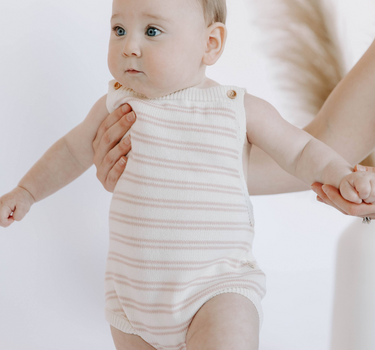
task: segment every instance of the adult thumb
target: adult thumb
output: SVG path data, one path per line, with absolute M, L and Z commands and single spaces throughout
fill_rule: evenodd
M 354 170 L 355 172 L 360 171 L 366 171 L 375 173 L 375 167 L 371 167 L 365 166 L 358 164 L 356 166 L 355 164 Z

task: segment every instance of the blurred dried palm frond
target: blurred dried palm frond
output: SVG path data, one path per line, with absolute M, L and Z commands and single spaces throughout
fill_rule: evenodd
M 277 75 L 280 87 L 291 92 L 295 95 L 301 108 L 315 116 L 334 88 L 343 77 L 344 73 L 341 61 L 341 54 L 329 28 L 326 11 L 323 7 L 321 0 L 263 0 L 257 4 L 260 14 L 255 23 L 262 28 L 266 38 L 264 42 L 264 46 L 269 58 L 277 64 Z
M 331 26 L 333 20 L 332 16 L 321 0 L 263 0 L 255 3 L 259 14 L 254 24 L 261 28 L 265 38 L 261 43 L 273 65 L 276 66 L 275 71 L 278 86 L 292 95 L 287 100 L 289 104 L 312 117 L 316 116 L 326 100 L 335 87 L 345 75 L 343 57 Z M 360 164 L 375 166 L 375 155 L 371 154 Z

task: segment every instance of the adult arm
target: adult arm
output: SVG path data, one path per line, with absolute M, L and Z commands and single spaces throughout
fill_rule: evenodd
M 314 120 L 304 128 L 304 130 L 333 149 L 342 156 L 353 166 L 360 162 L 370 154 L 375 147 L 375 100 L 374 96 L 375 88 L 375 40 L 366 52 L 352 69 L 336 87 L 331 94 Z M 310 190 L 309 186 L 292 176 L 281 168 L 272 158 L 259 148 L 253 145 L 250 156 L 247 183 L 250 195 L 272 194 Z

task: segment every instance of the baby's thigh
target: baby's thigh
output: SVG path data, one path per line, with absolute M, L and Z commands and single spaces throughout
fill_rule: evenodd
M 194 317 L 189 327 L 186 338 L 187 350 L 223 350 L 227 349 L 246 350 L 259 350 L 259 319 L 257 311 L 253 303 L 243 295 L 232 293 L 224 293 L 216 296 L 205 303 L 198 311 Z
M 117 350 L 156 350 L 155 348 L 143 340 L 140 336 L 133 334 L 128 334 L 123 332 L 112 326 L 110 326 L 113 339 L 116 349 Z

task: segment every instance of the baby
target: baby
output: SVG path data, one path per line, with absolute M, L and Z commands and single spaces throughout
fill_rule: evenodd
M 108 94 L 99 99 L 92 108 L 84 121 L 55 143 L 24 177 L 15 189 L 0 198 L 0 225 L 4 227 L 22 219 L 34 203 L 57 191 L 79 176 L 93 164 L 92 142 L 102 121 L 120 105 L 130 105 L 138 118 L 130 130 L 132 145 L 126 169 L 116 185 L 110 206 L 109 227 L 110 239 L 105 278 L 106 301 L 105 316 L 110 325 L 117 349 L 230 349 L 258 349 L 259 330 L 263 319 L 261 301 L 266 291 L 266 280 L 252 253 L 254 222 L 243 166 L 253 143 L 272 156 L 282 168 L 309 185 L 315 182 L 337 186 L 344 198 L 354 203 L 375 202 L 375 174 L 367 172 L 354 173 L 349 163 L 327 146 L 300 129 L 286 122 L 269 103 L 246 93 L 245 89 L 233 86 L 223 86 L 205 77 L 206 66 L 215 64 L 223 52 L 227 34 L 225 25 L 226 11 L 225 0 L 114 0 L 108 60 L 109 68 L 114 80 L 110 81 Z

